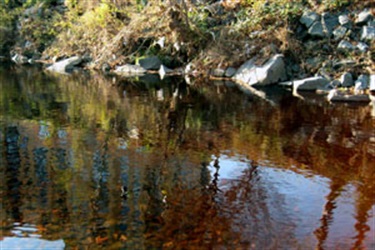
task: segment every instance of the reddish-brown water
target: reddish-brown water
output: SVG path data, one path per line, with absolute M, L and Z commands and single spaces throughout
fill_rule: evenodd
M 54 76 L 31 70 L 17 70 L 1 69 L 0 74 L 0 160 L 1 228 L 0 249 L 339 249 L 375 249 L 375 120 L 373 107 L 366 105 L 329 104 L 322 98 L 314 95 L 298 97 L 283 89 L 266 89 L 265 98 L 243 92 L 230 83 L 210 82 L 187 85 L 182 79 L 169 79 L 161 81 L 155 76 L 137 80 L 126 80 L 98 75 L 86 76 Z

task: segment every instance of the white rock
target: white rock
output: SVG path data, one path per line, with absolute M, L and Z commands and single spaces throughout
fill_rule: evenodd
M 340 24 L 341 25 L 346 27 L 350 26 L 351 22 L 351 21 L 348 15 L 344 14 L 342 16 L 341 14 L 338 18 L 338 20 Z
M 355 46 L 350 43 L 351 42 L 345 40 L 341 40 L 340 43 L 339 43 L 337 48 L 343 50 L 354 50 L 355 48 Z
M 375 40 L 375 27 L 371 26 L 363 26 L 361 32 L 361 40 L 364 41 L 371 41 Z
M 47 68 L 47 70 L 52 71 L 59 73 L 65 73 L 73 69 L 73 67 L 77 65 L 82 62 L 82 58 L 79 56 L 74 56 L 69 58 L 56 62 Z
M 324 88 L 329 82 L 330 81 L 325 78 L 319 76 L 317 77 L 312 77 L 299 80 L 293 82 L 293 86 L 294 90 L 299 91 L 299 90 L 306 91 L 315 91 L 315 90 Z
M 163 77 L 167 74 L 172 72 L 172 70 L 163 65 L 161 65 L 158 72 L 160 76 L 161 80 L 165 78 Z
M 366 23 L 372 19 L 373 17 L 370 10 L 368 9 L 366 9 L 364 10 L 358 14 L 357 18 L 355 22 L 357 25 L 361 25 Z
M 362 42 L 358 42 L 357 46 L 355 47 L 362 52 L 366 52 L 369 48 L 369 47 L 366 43 Z
M 238 70 L 234 76 L 234 80 L 251 85 L 268 85 L 276 83 L 282 81 L 286 80 L 286 75 L 285 66 L 282 54 L 277 54 L 267 61 L 264 65 L 260 66 L 255 65 L 255 60 L 254 58 L 244 63 Z

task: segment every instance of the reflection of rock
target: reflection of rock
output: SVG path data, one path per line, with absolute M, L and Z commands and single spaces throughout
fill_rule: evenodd
M 50 137 L 50 133 L 48 129 L 49 129 L 49 128 L 48 124 L 44 124 L 43 121 L 40 125 L 39 134 L 39 136 L 41 139 L 45 139 Z
M 369 95 L 362 94 L 358 95 L 355 95 L 345 94 L 336 89 L 333 90 L 332 89 L 327 97 L 328 101 L 335 102 L 370 102 L 370 100 Z
M 19 64 L 27 64 L 28 62 L 28 58 L 25 56 L 19 54 L 15 54 L 11 59 L 14 63 Z
M 165 76 L 166 75 L 173 72 L 174 71 L 170 69 L 163 65 L 162 66 L 161 64 L 158 72 L 161 80 L 163 80 Z

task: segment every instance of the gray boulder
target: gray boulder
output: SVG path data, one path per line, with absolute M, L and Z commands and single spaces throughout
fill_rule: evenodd
M 280 81 L 286 80 L 286 73 L 285 66 L 283 58 L 284 56 L 280 54 L 277 54 L 267 61 L 264 65 L 260 66 L 255 65 L 255 58 L 252 59 L 244 63 L 238 70 L 234 76 L 234 80 L 250 85 L 268 85 L 276 83 Z
M 318 89 L 324 89 L 329 82 L 330 81 L 325 78 L 319 76 L 317 77 L 312 77 L 299 80 L 293 82 L 293 89 L 296 91 L 315 91 Z
M 373 17 L 370 10 L 368 9 L 366 9 L 364 10 L 358 14 L 358 15 L 355 22 L 358 25 L 363 25 L 367 23 L 367 22 L 372 20 L 373 18 Z
M 148 70 L 158 70 L 162 64 L 162 63 L 158 57 L 156 56 L 150 56 L 152 57 L 147 57 L 139 60 L 139 65 L 145 69 Z
M 350 43 L 351 42 L 345 40 L 341 40 L 340 43 L 339 43 L 337 48 L 341 50 L 354 50 L 355 48 L 355 46 Z
M 125 64 L 125 65 L 120 66 L 116 68 L 114 72 L 118 74 L 125 75 L 130 75 L 128 76 L 137 75 L 143 75 L 146 71 L 144 68 L 138 65 Z
M 361 32 L 361 40 L 364 41 L 371 41 L 375 40 L 375 27 L 371 26 L 363 26 Z
M 325 37 L 325 35 L 322 23 L 319 21 L 317 21 L 312 24 L 312 25 L 308 30 L 308 34 L 314 37 L 318 37 L 321 38 Z
M 323 13 L 322 16 L 321 20 L 324 31 L 327 37 L 331 37 L 332 35 L 333 30 L 339 25 L 338 18 L 336 15 L 333 15 L 329 13 Z
M 347 72 L 342 75 L 341 76 L 340 80 L 343 87 L 350 87 L 354 85 L 353 77 L 351 73 Z
M 304 12 L 299 21 L 307 27 L 305 28 L 310 28 L 313 23 L 319 21 L 320 21 L 320 17 L 316 12 L 312 12 L 308 11 L 309 12 Z
M 337 27 L 333 32 L 333 35 L 335 40 L 339 40 L 345 37 L 346 34 L 348 30 L 347 28 L 343 26 L 341 26 Z
M 65 73 L 73 69 L 74 67 L 82 62 L 82 58 L 79 56 L 74 56 L 69 58 L 56 62 L 47 68 L 47 70 L 52 71 L 59 73 Z
M 368 51 L 369 47 L 366 43 L 360 42 L 359 41 L 356 47 L 359 51 L 364 52 Z
M 344 27 L 349 28 L 352 26 L 351 21 L 348 15 L 344 14 L 343 14 L 339 16 L 338 19 L 339 24 Z

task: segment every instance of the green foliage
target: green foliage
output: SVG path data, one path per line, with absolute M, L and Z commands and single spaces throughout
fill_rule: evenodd
M 208 12 L 203 10 L 204 9 L 195 9 L 193 10 L 188 12 L 188 17 L 190 22 L 198 29 L 203 32 L 207 32 L 209 27 L 207 17 L 208 19 Z
M 340 8 L 346 6 L 350 4 L 350 0 L 324 0 L 323 3 L 325 9 L 327 10 L 331 10 Z
M 95 51 L 100 50 L 108 41 L 110 37 L 118 31 L 118 27 L 121 27 L 121 21 L 116 18 L 116 13 L 124 14 L 116 8 L 117 7 L 109 1 L 101 1 L 100 3 L 93 1 L 86 2 L 86 1 L 81 2 L 72 0 L 66 2 L 68 9 L 65 18 L 55 24 L 62 30 L 57 43 L 54 44 L 65 53 L 76 53 L 72 51 L 77 50 L 75 49 L 90 51 L 95 55 Z
M 17 12 L 17 10 L 15 10 L 9 9 L 9 5 L 5 5 L 6 2 L 0 4 L 0 54 L 6 53 L 10 46 L 14 43 L 13 39 L 14 22 Z
M 237 12 L 237 25 L 239 25 L 243 28 L 247 30 L 254 30 L 262 28 L 266 25 L 270 27 L 271 29 L 278 25 L 278 24 L 285 23 L 295 18 L 303 11 L 304 7 L 301 0 L 294 1 L 286 0 L 275 0 L 269 1 L 261 0 L 255 1 L 251 0 L 247 0 L 242 3 L 244 8 Z

